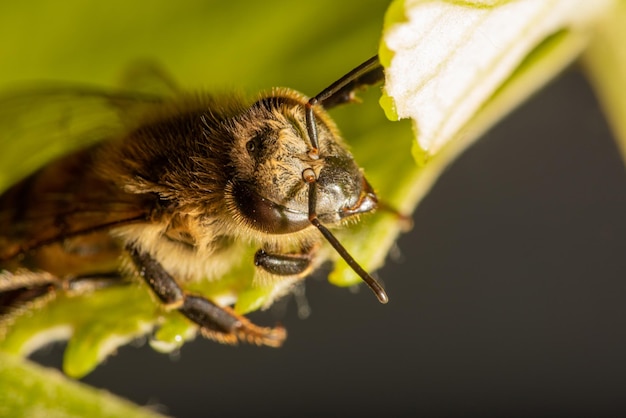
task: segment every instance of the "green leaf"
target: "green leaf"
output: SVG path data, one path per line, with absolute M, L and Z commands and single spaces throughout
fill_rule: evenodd
M 626 93 L 626 56 L 624 46 L 626 42 L 626 1 L 618 0 L 612 13 L 606 15 L 604 19 L 599 23 L 597 32 L 590 46 L 583 55 L 583 62 L 588 75 L 594 86 L 615 134 L 622 157 L 626 164 Z
M 103 391 L 96 390 L 80 383 L 68 380 L 59 372 L 42 368 L 19 358 L 0 352 L 0 416 L 16 418 L 57 418 L 86 417 L 97 418 L 114 417 L 137 418 L 159 417 L 163 416 L 144 408 L 140 408 L 130 403 Z
M 48 341 L 63 339 L 70 339 L 64 357 L 64 370 L 69 376 L 80 377 L 94 369 L 102 360 L 119 346 L 150 331 L 157 319 L 158 309 L 146 289 L 140 286 L 127 286 L 122 287 L 103 289 L 97 293 L 73 297 L 61 294 L 40 309 L 24 310 L 21 314 L 11 317 L 12 324 L 5 324 L 5 334 L 0 344 L 0 349 L 8 353 L 26 355 Z

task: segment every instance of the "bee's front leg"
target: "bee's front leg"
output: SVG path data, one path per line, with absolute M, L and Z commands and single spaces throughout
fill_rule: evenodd
M 269 253 L 262 249 L 261 249 L 256 252 L 254 259 L 255 265 L 262 268 L 266 271 L 272 274 L 282 276 L 291 276 L 295 275 L 304 276 L 312 269 L 313 250 L 306 251 L 305 249 L 302 253 L 292 254 Z
M 259 345 L 278 347 L 283 343 L 286 337 L 286 331 L 281 327 L 269 328 L 256 326 L 244 317 L 235 313 L 231 308 L 219 306 L 202 296 L 185 293 L 172 276 L 163 268 L 161 264 L 149 255 L 129 246 L 128 251 L 141 276 L 165 306 L 176 309 L 199 326 L 202 334 L 206 337 L 224 343 L 235 344 L 240 340 Z

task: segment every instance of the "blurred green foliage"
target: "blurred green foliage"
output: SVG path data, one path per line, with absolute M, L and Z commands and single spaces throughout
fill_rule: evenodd
M 261 2 L 231 1 L 132 2 L 115 0 L 104 3 L 76 1 L 61 2 L 43 1 L 20 4 L 5 2 L 0 7 L 0 91 L 33 86 L 42 81 L 59 81 L 109 87 L 118 87 L 124 70 L 139 60 L 150 60 L 166 68 L 174 79 L 185 89 L 213 91 L 238 91 L 253 95 L 258 91 L 277 86 L 287 86 L 312 96 L 377 52 L 387 1 L 334 1 L 296 2 L 273 0 Z M 331 111 L 359 163 L 383 200 L 398 209 L 407 210 L 413 203 L 404 204 L 415 173 L 410 151 L 412 140 L 408 125 L 388 122 L 378 105 L 379 89 L 373 88 L 363 94 L 363 104 L 345 106 Z M 159 311 L 147 298 L 142 288 L 140 292 L 127 292 L 124 297 L 112 296 L 117 290 L 67 303 L 61 298 L 32 317 L 19 317 L 3 348 L 15 353 L 34 334 L 70 321 L 78 337 L 93 329 L 102 311 L 115 311 L 113 318 L 127 318 L 130 323 L 108 328 L 112 334 L 131 336 L 145 331 L 147 322 L 158 320 Z M 0 133 L 0 180 L 6 180 L 1 189 L 55 157 L 81 144 L 47 137 L 45 124 L 39 124 L 37 133 L 26 139 Z M 398 220 L 389 214 L 378 214 L 339 236 L 350 252 L 368 269 L 380 267 L 400 228 Z M 65 369 L 75 376 L 88 373 L 107 353 L 99 349 L 107 344 L 106 332 L 94 332 L 90 337 L 72 340 L 66 353 Z M 241 289 L 237 311 L 246 312 L 261 307 L 267 292 L 263 289 L 250 287 L 250 276 L 243 281 L 225 278 L 222 283 L 195 286 L 208 292 L 218 292 L 221 285 Z M 330 280 L 345 287 L 361 280 L 341 261 Z M 162 337 L 184 333 L 187 326 L 170 315 Z M 41 114 L 26 103 L 28 116 L 22 124 L 33 127 Z M 87 306 L 100 306 L 84 314 L 77 321 L 75 310 L 87 311 Z M 17 111 L 0 107 L 0 113 Z M 126 297 L 135 302 L 117 303 Z M 94 139 L 84 135 L 85 145 Z M 123 310 L 132 305 L 133 311 Z

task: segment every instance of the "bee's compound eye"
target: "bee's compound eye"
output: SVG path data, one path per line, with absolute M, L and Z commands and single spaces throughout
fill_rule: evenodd
M 296 211 L 267 199 L 257 193 L 253 185 L 245 182 L 235 182 L 232 187 L 232 196 L 240 213 L 247 221 L 248 225 L 257 230 L 270 234 L 285 234 L 299 231 L 309 226 L 308 213 Z

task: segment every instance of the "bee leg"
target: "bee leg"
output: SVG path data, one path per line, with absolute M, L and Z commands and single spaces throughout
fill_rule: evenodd
M 201 326 L 201 333 L 206 337 L 223 343 L 234 344 L 239 340 L 258 345 L 264 345 L 273 347 L 277 347 L 281 346 L 286 338 L 286 331 L 282 326 L 277 326 L 273 328 L 257 326 L 244 317 L 235 313 L 230 307 L 220 307 L 207 299 L 199 296 L 191 295 L 187 295 L 183 307 L 179 309 L 185 316 Z
M 380 200 L 378 202 L 377 210 L 381 212 L 386 212 L 396 217 L 400 225 L 401 231 L 405 233 L 410 231 L 413 227 L 413 221 L 411 216 L 402 213 L 394 207 L 389 204 L 386 201 Z
M 57 292 L 63 292 L 70 296 L 79 295 L 102 288 L 125 283 L 120 275 L 116 272 L 79 276 L 65 279 L 61 279 L 47 272 L 35 272 L 24 270 L 16 274 L 5 271 L 0 273 L 0 317 L 16 308 L 24 306 L 42 306 L 48 301 L 56 297 Z
M 62 283 L 62 288 L 71 294 L 81 294 L 96 290 L 114 286 L 126 285 L 130 283 L 130 281 L 128 281 L 116 271 L 117 272 L 107 272 L 76 276 Z
M 231 308 L 220 306 L 201 296 L 185 293 L 172 276 L 164 269 L 160 263 L 152 258 L 149 254 L 141 252 L 133 248 L 129 248 L 130 255 L 140 274 L 151 289 L 164 305 L 174 308 L 200 327 L 201 333 L 206 337 L 223 343 L 236 344 L 239 340 L 254 344 L 276 347 L 281 346 L 286 337 L 286 331 L 280 326 L 269 328 L 257 326 L 244 317 L 234 312 Z
M 299 254 L 276 254 L 268 253 L 262 249 L 261 249 L 256 252 L 254 259 L 255 265 L 262 268 L 272 274 L 281 276 L 300 275 L 305 275 L 311 268 L 312 256 L 312 252 Z
M 26 270 L 15 273 L 0 270 L 0 318 L 6 320 L 5 316 L 11 316 L 11 314 L 33 306 L 42 306 L 51 300 L 56 296 L 56 289 L 60 287 L 60 280 L 55 276 L 47 272 L 34 272 Z
M 355 96 L 355 92 L 359 89 L 368 86 L 380 83 L 384 80 L 384 70 L 379 60 L 377 55 L 376 55 L 346 74 L 330 86 L 325 89 L 312 99 L 313 104 L 321 104 L 324 108 L 329 109 L 335 106 L 356 101 Z

